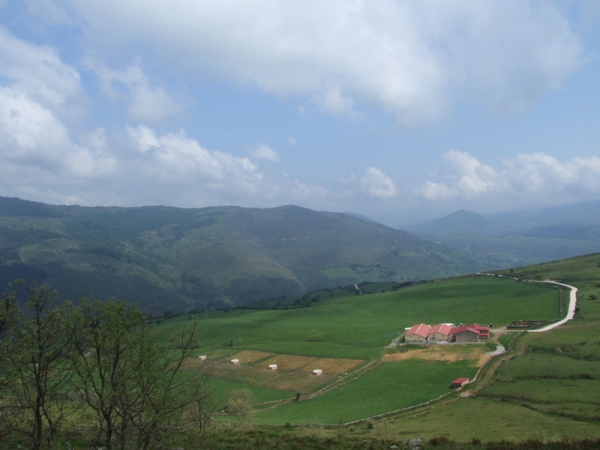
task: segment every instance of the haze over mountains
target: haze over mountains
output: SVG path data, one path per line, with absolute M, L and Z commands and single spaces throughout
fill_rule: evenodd
M 600 251 L 600 200 L 537 209 L 528 211 L 508 212 L 486 215 L 464 210 L 457 211 L 444 217 L 404 228 L 406 230 L 417 234 L 422 238 L 438 242 L 481 256 L 486 255 L 510 265 L 534 263 L 586 254 Z
M 428 241 L 406 232 L 358 219 L 345 214 L 320 212 L 294 206 L 265 209 L 233 207 L 214 207 L 198 209 L 185 209 L 161 206 L 134 208 L 59 206 L 0 197 L 0 282 L 5 283 L 20 276 L 46 283 L 58 290 L 65 300 L 91 295 L 101 299 L 115 297 L 137 302 L 153 310 L 225 307 L 276 296 L 301 294 L 305 291 L 365 281 L 404 281 L 446 277 L 499 266 L 492 259 L 470 254 Z

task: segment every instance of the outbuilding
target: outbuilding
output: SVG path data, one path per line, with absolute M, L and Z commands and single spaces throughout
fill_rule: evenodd
M 413 326 L 405 335 L 405 342 L 410 343 L 410 342 L 415 343 L 424 343 L 427 341 L 427 337 L 431 329 L 431 326 L 422 323 Z
M 323 371 L 320 369 L 315 369 L 312 371 L 312 375 L 319 377 L 322 376 Z
M 203 355 L 200 355 L 198 358 L 199 361 L 203 361 L 207 359 L 207 356 Z
M 275 369 L 276 371 L 278 367 L 277 364 L 270 364 L 268 367 L 268 369 L 274 371 Z
M 239 359 L 232 359 L 230 362 L 231 364 L 236 365 L 240 365 L 240 363 Z
M 456 378 L 452 383 L 452 387 L 455 388 L 459 388 L 469 383 L 469 378 Z
M 428 342 L 433 342 L 448 341 L 450 338 L 450 332 L 454 326 L 452 324 L 448 324 L 442 323 L 443 324 L 434 325 L 429 331 L 427 337 Z
M 458 343 L 480 342 L 480 335 L 477 329 L 473 328 L 470 324 L 465 326 L 457 327 L 453 328 L 450 332 L 451 340 Z

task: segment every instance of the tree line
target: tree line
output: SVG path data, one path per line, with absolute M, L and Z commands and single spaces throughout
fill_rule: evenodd
M 180 431 L 193 429 L 204 430 L 210 417 L 211 393 L 207 386 L 210 371 L 205 364 L 190 359 L 192 349 L 197 345 L 197 322 L 191 322 L 180 332 L 173 333 L 169 339 L 160 339 L 160 329 L 152 323 L 152 318 L 134 306 L 128 306 L 122 301 L 98 301 L 88 298 L 81 299 L 77 305 L 69 302 L 57 303 L 57 294 L 46 286 L 19 280 L 10 285 L 1 298 L 0 313 L 0 446 L 9 442 L 24 442 L 31 449 L 52 448 L 72 436 L 94 449 L 160 448 L 168 444 Z M 19 292 L 26 293 L 26 301 L 19 302 Z

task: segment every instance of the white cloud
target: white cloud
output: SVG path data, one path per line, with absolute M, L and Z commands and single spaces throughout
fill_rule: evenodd
M 288 136 L 288 138 L 287 139 L 289 144 L 293 146 L 297 145 L 297 141 L 296 140 L 293 136 Z
M 253 149 L 249 151 L 249 155 L 253 158 L 267 161 L 277 163 L 280 159 L 276 152 L 267 145 L 260 143 Z
M 477 158 L 464 152 L 450 151 L 444 155 L 446 166 L 440 175 L 442 179 L 437 181 L 429 180 L 413 191 L 416 196 L 431 201 L 445 200 L 455 198 L 508 198 L 541 201 L 568 200 L 570 196 L 600 196 L 600 158 L 595 156 L 586 158 L 577 157 L 565 162 L 545 153 L 519 154 L 515 158 L 503 160 L 504 167 L 497 170 L 480 162 Z
M 568 192 L 579 193 L 583 192 L 600 194 L 600 158 L 596 157 L 582 158 L 577 157 L 571 160 L 562 162 L 552 156 L 542 153 L 520 154 L 512 160 L 505 161 L 506 168 L 506 176 L 513 188 L 519 192 L 528 193 L 542 193 L 546 194 Z
M 112 153 L 109 149 L 106 140 L 106 133 L 104 129 L 98 129 L 86 137 L 85 146 L 74 146 L 74 150 L 67 161 L 67 167 L 71 174 L 77 179 L 82 179 L 105 178 L 111 175 L 115 175 L 120 176 L 119 163 L 117 156 Z
M 88 141 L 85 145 L 75 145 L 70 136 L 69 121 L 74 120 L 73 113 L 79 110 L 84 97 L 78 72 L 63 62 L 57 53 L 48 47 L 35 45 L 16 38 L 5 29 L 0 26 L 0 76 L 4 77 L 5 85 L 0 87 L 0 165 L 7 166 L 2 182 L 20 184 L 33 181 L 27 175 L 35 172 L 37 177 L 32 183 L 54 182 L 62 177 L 93 178 L 114 171 L 115 161 L 104 144 L 102 130 L 83 138 Z
M 351 112 L 353 109 L 353 100 L 344 94 L 339 86 L 326 86 L 323 92 L 313 95 L 313 101 L 321 107 L 325 111 L 332 114 L 337 115 Z
M 10 87 L 0 88 L 0 153 L 2 160 L 37 165 L 47 165 L 56 163 L 61 157 L 61 152 L 70 146 L 67 130 L 59 120 L 48 110 L 25 95 Z
M 0 76 L 6 80 L 3 84 L 9 85 L 16 95 L 24 96 L 45 108 L 52 108 L 55 114 L 63 115 L 78 109 L 78 105 L 83 99 L 84 95 L 80 83 L 79 73 L 73 68 L 63 62 L 57 52 L 49 47 L 36 45 L 17 38 L 6 29 L 0 26 Z
M 129 118 L 134 121 L 144 123 L 160 123 L 171 117 L 182 113 L 183 109 L 173 98 L 164 86 L 152 83 L 139 64 L 133 64 L 123 70 L 110 69 L 103 64 L 89 58 L 86 62 L 86 66 L 97 74 L 104 92 L 113 99 L 125 99 L 128 104 L 127 113 Z M 126 92 L 120 89 L 122 85 L 126 88 Z
M 416 190 L 415 193 L 418 196 L 426 199 L 432 201 L 449 199 L 454 197 L 458 195 L 459 191 L 457 189 L 453 189 L 449 188 L 446 184 L 429 181 L 427 181 L 424 185 Z
M 237 158 L 227 154 L 216 151 L 211 152 L 204 148 L 195 140 L 187 136 L 183 129 L 176 133 L 169 133 L 158 136 L 155 131 L 145 126 L 134 127 L 128 127 L 127 131 L 133 144 L 142 153 L 148 154 L 145 160 L 145 166 L 146 174 L 165 182 L 181 183 L 201 179 L 208 182 L 214 188 L 230 186 L 242 184 L 251 191 L 256 191 L 252 184 L 259 181 L 264 177 L 256 165 L 246 158 Z
M 379 169 L 371 167 L 366 170 L 365 174 L 360 181 L 360 188 L 363 193 L 369 196 L 381 199 L 389 199 L 394 197 L 397 195 L 397 191 L 396 187 L 391 179 Z
M 216 70 L 241 83 L 251 83 L 278 95 L 301 95 L 316 100 L 324 110 L 337 114 L 350 111 L 358 101 L 372 103 L 397 114 L 402 122 L 408 124 L 432 120 L 442 115 L 451 103 L 453 89 L 460 88 L 475 101 L 503 111 L 520 110 L 550 90 L 559 88 L 564 79 L 583 64 L 581 39 L 571 30 L 568 20 L 548 2 L 513 0 L 490 2 L 467 0 L 456 2 L 425 1 L 415 2 L 384 0 L 378 2 L 334 0 L 326 2 L 311 0 L 301 2 L 272 0 L 213 2 L 190 2 L 182 0 L 160 0 L 142 3 L 131 0 L 67 0 L 84 25 L 87 36 L 120 52 L 130 44 L 146 44 L 172 64 L 204 75 L 208 70 Z
M 491 167 L 481 163 L 475 158 L 467 153 L 455 151 L 450 151 L 444 155 L 444 159 L 453 172 L 461 174 L 456 183 L 456 186 L 462 194 L 474 194 L 485 193 L 496 185 L 497 179 L 497 174 Z

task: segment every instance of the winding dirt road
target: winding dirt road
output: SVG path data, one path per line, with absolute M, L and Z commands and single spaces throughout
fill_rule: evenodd
M 534 282 L 549 283 L 554 284 L 570 288 L 570 298 L 568 310 L 567 314 L 565 318 L 559 321 L 552 324 L 546 326 L 540 329 L 532 330 L 528 330 L 528 332 L 543 332 L 551 330 L 561 325 L 574 318 L 576 308 L 578 288 L 573 286 L 558 282 L 549 280 L 543 281 L 536 281 Z M 534 281 L 533 279 L 528 281 Z

